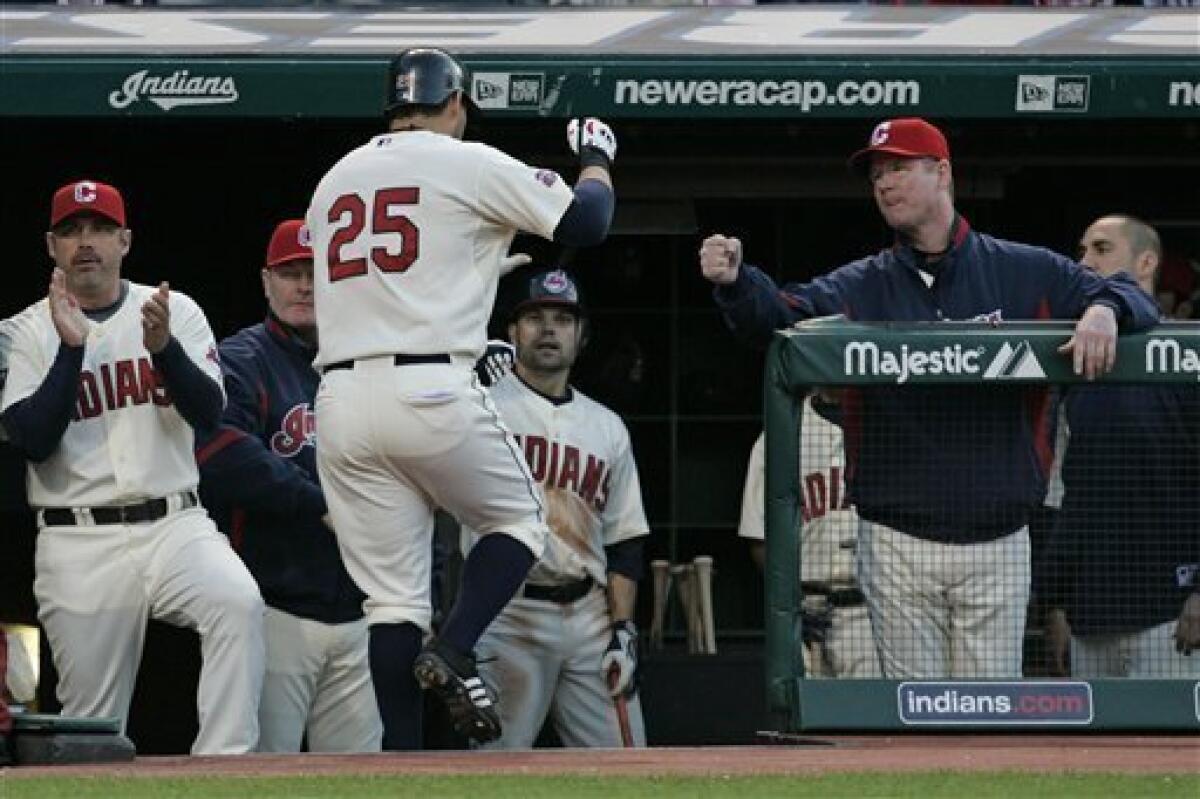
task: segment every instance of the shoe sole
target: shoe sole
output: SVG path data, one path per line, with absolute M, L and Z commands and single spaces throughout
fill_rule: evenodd
M 458 678 L 440 658 L 427 654 L 420 654 L 414 664 L 414 676 L 422 689 L 433 690 L 441 697 L 449 712 L 455 728 L 462 734 L 484 743 L 497 739 L 501 733 L 498 723 L 481 715 L 469 697 L 465 688 Z

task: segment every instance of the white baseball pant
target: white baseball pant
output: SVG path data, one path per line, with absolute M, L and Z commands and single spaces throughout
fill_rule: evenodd
M 961 545 L 924 540 L 874 523 L 864 523 L 859 531 L 860 585 L 867 599 L 884 675 L 892 679 L 1019 679 L 1022 675 L 1023 642 L 1030 585 L 1030 542 L 1027 527 L 986 543 Z
M 260 727 L 259 752 L 299 752 L 306 733 L 309 752 L 376 752 L 381 750 L 382 728 L 368 664 L 368 629 L 365 619 L 336 625 L 299 617 L 267 606 L 264 622 L 267 664 L 259 713 Z
M 1072 677 L 1080 679 L 1123 678 L 1164 679 L 1200 679 L 1200 654 L 1196 653 L 1186 656 L 1176 651 L 1173 635 L 1178 621 L 1172 620 L 1148 629 L 1129 633 L 1072 636 L 1070 652 Z
M 58 693 L 65 716 L 120 718 L 124 730 L 142 652 L 147 621 L 151 617 L 198 631 L 203 659 L 197 698 L 200 731 L 192 746 L 192 754 L 242 754 L 253 750 L 258 742 L 258 709 L 264 666 L 262 627 L 264 605 L 253 577 L 201 507 L 174 512 L 155 522 L 142 524 L 45 527 L 37 539 L 34 592 L 59 676 Z
M 443 508 L 468 527 L 488 533 L 505 532 L 528 546 L 535 558 L 541 555 L 548 534 L 536 489 L 523 455 L 475 377 L 472 363 L 395 365 L 391 356 L 356 360 L 354 368 L 329 371 L 324 375 L 315 403 L 320 441 L 317 456 L 320 477 L 347 570 L 368 598 L 364 606 L 369 624 L 410 622 L 427 631 L 430 624 L 431 539 L 436 508 Z
M 485 633 L 478 646 L 480 675 L 497 693 L 503 736 L 487 747 L 501 749 L 530 749 L 548 716 L 565 747 L 623 747 L 618 714 L 601 672 L 601 660 L 611 638 L 606 592 L 597 587 L 579 601 L 567 604 L 517 597 L 510 602 Z M 627 713 L 634 746 L 646 746 L 644 722 L 638 695 L 627 699 Z

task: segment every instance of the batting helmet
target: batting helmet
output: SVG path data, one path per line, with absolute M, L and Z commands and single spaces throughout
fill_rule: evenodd
M 438 106 L 455 92 L 461 93 L 465 104 L 471 112 L 477 112 L 478 108 L 470 96 L 466 74 L 461 66 L 446 52 L 432 48 L 417 48 L 404 51 L 392 60 L 389 69 L 385 113 L 390 113 L 407 106 Z
M 537 272 L 525 282 L 510 315 L 515 319 L 520 313 L 529 308 L 543 306 L 556 306 L 568 308 L 581 318 L 587 316 L 581 303 L 578 288 L 569 275 L 561 269 Z

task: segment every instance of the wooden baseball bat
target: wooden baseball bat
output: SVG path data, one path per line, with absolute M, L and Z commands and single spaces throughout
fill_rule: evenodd
M 689 573 L 688 567 L 682 564 L 670 566 L 670 573 L 677 590 L 683 622 L 686 631 L 688 652 L 692 653 L 696 651 L 695 647 L 692 605 L 692 584 Z
M 700 609 L 700 595 L 696 569 L 694 564 L 685 564 L 684 569 L 689 586 L 688 595 L 689 652 L 701 654 L 705 653 L 703 627 Z
M 702 651 L 707 654 L 717 654 L 712 595 L 713 561 L 712 556 L 696 556 L 693 562 L 696 575 L 696 585 L 698 597 L 698 606 L 701 619 L 703 635 L 703 644 Z
M 628 715 L 627 700 L 624 693 L 613 695 L 613 700 L 618 722 L 623 748 L 634 748 L 633 736 Z M 609 670 L 607 677 L 610 693 L 615 687 L 619 678 L 619 671 L 615 664 Z
M 671 584 L 670 565 L 666 560 L 657 559 L 651 561 L 653 595 L 652 618 L 649 633 L 649 645 L 652 651 L 660 651 L 663 647 L 663 631 Z

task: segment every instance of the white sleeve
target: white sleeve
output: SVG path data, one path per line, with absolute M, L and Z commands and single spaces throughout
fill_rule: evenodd
M 499 225 L 534 233 L 550 241 L 559 222 L 574 198 L 573 190 L 553 171 L 529 166 L 491 147 L 485 149 L 481 160 L 477 195 L 481 214 Z
M 648 534 L 649 530 L 642 499 L 639 476 L 631 448 L 628 432 L 623 423 L 617 420 L 616 424 L 620 443 L 618 456 L 612 466 L 608 477 L 610 486 L 603 516 L 603 538 L 605 546 Z
M 224 398 L 224 385 L 215 338 L 204 314 L 195 301 L 185 294 L 171 291 L 171 323 L 172 333 L 180 343 L 189 358 L 204 372 L 218 384 Z
M 765 473 L 765 434 L 760 433 L 751 450 L 744 485 L 738 534 L 740 537 L 765 541 L 764 511 Z
M 39 305 L 5 322 L 7 345 L 7 369 L 0 406 L 4 410 L 31 395 L 39 388 L 49 370 L 50 362 L 43 350 L 43 343 L 38 326 L 34 321 L 33 314 L 43 311 L 48 313 L 48 306 Z

